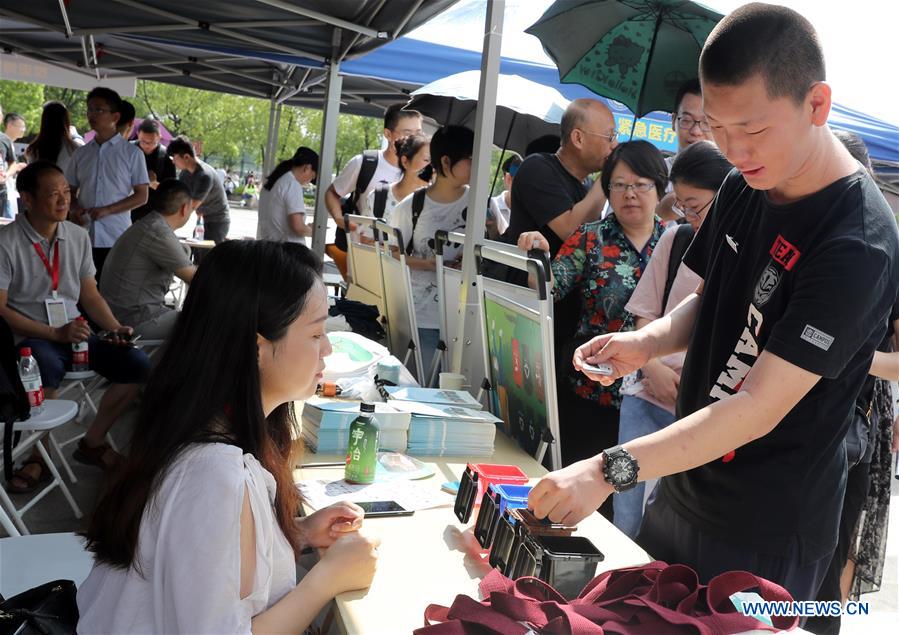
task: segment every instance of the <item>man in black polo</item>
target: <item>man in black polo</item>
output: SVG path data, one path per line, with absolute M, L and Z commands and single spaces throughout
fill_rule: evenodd
M 156 208 L 156 190 L 161 182 L 171 178 L 176 178 L 176 169 L 174 163 L 166 154 L 166 146 L 161 144 L 161 134 L 159 124 L 156 120 L 147 118 L 142 121 L 138 128 L 137 140 L 133 142 L 143 151 L 150 183 L 149 196 L 146 204 L 132 210 L 131 214 L 132 222 L 136 222 Z

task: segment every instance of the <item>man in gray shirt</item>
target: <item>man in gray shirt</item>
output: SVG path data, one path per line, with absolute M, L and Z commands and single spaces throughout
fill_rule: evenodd
M 192 212 L 190 190 L 186 184 L 176 179 L 168 179 L 160 184 L 155 193 L 154 201 L 155 209 L 129 228 L 119 239 L 108 256 L 100 282 L 100 290 L 116 317 L 124 323 L 135 325 L 133 330 L 147 340 L 163 340 L 167 338 L 178 317 L 177 311 L 164 305 L 164 298 L 175 274 L 186 283 L 191 283 L 196 268 L 190 261 L 187 248 L 181 244 L 174 232 L 186 224 Z
M 229 209 L 224 187 L 214 168 L 197 158 L 193 147 L 187 137 L 179 136 L 171 141 L 166 151 L 179 171 L 179 179 L 187 185 L 190 190 L 192 202 L 192 208 L 203 221 L 205 229 L 205 239 L 212 240 L 217 244 L 226 239 L 230 225 Z
M 136 396 L 149 371 L 149 361 L 145 353 L 122 342 L 133 330 L 117 320 L 97 289 L 89 236 L 85 230 L 66 220 L 71 200 L 70 188 L 61 170 L 48 161 L 38 161 L 27 166 L 18 176 L 18 188 L 26 210 L 12 223 L 0 229 L 0 317 L 6 320 L 16 337 L 18 348 L 30 348 L 38 363 L 46 396 L 52 399 L 66 372 L 72 366 L 72 344 L 87 341 L 90 368 L 111 382 L 101 398 L 97 414 L 73 455 L 78 461 L 104 468 L 113 468 L 121 457 L 104 442 L 106 434 Z M 26 492 L 34 489 L 45 467 L 33 454 L 6 486 L 9 491 Z M 80 319 L 79 306 L 98 326 L 112 334 L 104 339 L 92 334 L 87 322 Z

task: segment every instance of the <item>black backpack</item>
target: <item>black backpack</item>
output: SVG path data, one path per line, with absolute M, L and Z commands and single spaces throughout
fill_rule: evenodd
M 413 248 L 413 239 L 415 228 L 423 210 L 426 195 L 428 187 L 424 186 L 413 193 L 412 206 L 412 228 L 408 237 L 404 237 L 406 244 L 405 255 L 411 255 Z M 464 219 L 467 215 L 467 207 L 461 212 Z
M 664 313 L 677 272 L 685 254 L 691 243 L 694 236 L 694 231 L 692 227 L 689 223 L 685 223 L 678 226 L 673 242 L 668 263 L 668 268 L 661 308 L 662 313 Z
M 341 212 L 344 219 L 349 214 L 358 214 L 358 202 L 370 183 L 378 166 L 380 152 L 376 150 L 365 150 L 362 155 L 362 161 L 354 190 L 341 201 Z M 345 252 L 348 248 L 345 230 L 338 227 L 335 236 L 335 246 Z
M 13 333 L 5 320 L 0 317 L 0 369 L 0 421 L 3 425 L 3 449 L 4 475 L 8 482 L 13 476 L 12 448 L 14 444 L 13 426 L 17 421 L 26 420 L 30 417 L 30 407 L 27 395 L 19 375 L 17 361 L 17 348 L 14 343 Z
M 386 206 L 391 185 L 392 184 L 383 184 L 374 190 L 373 205 L 371 211 L 374 217 L 382 220 L 386 210 Z

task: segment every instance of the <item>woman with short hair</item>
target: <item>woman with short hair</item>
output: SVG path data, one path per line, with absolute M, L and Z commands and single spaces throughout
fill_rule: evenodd
M 642 274 L 664 229 L 655 212 L 659 199 L 664 195 L 668 180 L 667 169 L 660 151 L 646 141 L 633 141 L 618 145 L 608 157 L 601 173 L 601 185 L 613 211 L 603 219 L 581 225 L 563 244 L 552 263 L 553 293 L 557 302 L 571 293 L 579 293 L 582 301 L 580 322 L 573 341 L 555 343 L 560 351 L 573 351 L 578 344 L 599 334 L 633 329 L 633 317 L 624 309 Z M 594 455 L 616 443 L 618 432 L 621 381 L 605 387 L 570 368 L 563 367 L 559 383 L 560 440 L 563 466 Z M 519 237 L 518 248 L 528 250 L 536 246 L 549 253 L 549 243 L 540 232 L 525 232 Z M 610 517 L 611 503 L 600 510 Z

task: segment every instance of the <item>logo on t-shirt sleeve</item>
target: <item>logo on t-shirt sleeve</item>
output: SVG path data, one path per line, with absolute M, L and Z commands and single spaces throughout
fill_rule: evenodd
M 801 335 L 801 339 L 825 351 L 828 351 L 834 341 L 834 337 L 810 325 L 806 325 Z

